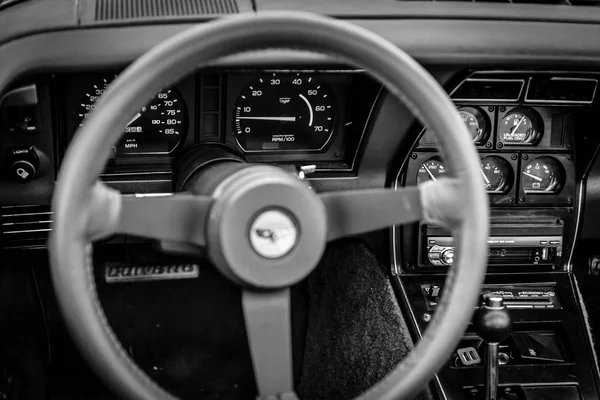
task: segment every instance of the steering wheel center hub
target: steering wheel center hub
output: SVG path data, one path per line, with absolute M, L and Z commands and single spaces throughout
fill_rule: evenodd
M 255 218 L 251 225 L 249 232 L 249 239 L 252 247 L 257 254 L 267 259 L 277 259 L 285 256 L 294 248 L 299 238 L 297 225 L 292 216 L 283 210 L 275 209 L 270 209 L 262 212 Z
M 298 282 L 309 274 L 317 264 L 325 248 L 326 240 L 327 217 L 324 205 L 317 195 L 303 182 L 287 171 L 273 166 L 257 165 L 245 168 L 234 173 L 220 183 L 213 193 L 214 203 L 211 209 L 207 230 L 207 238 L 209 253 L 213 261 L 222 272 L 231 279 L 243 285 L 263 289 L 283 288 Z

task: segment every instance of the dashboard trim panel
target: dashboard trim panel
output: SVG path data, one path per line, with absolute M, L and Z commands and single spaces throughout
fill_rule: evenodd
M 562 35 L 559 42 L 553 40 L 557 24 L 539 22 L 450 20 L 446 21 L 429 20 L 425 25 L 422 20 L 352 20 L 357 24 L 387 38 L 423 63 L 487 65 L 508 62 L 513 64 L 528 63 L 557 63 L 570 64 L 577 60 L 580 67 L 600 62 L 600 48 L 594 38 L 600 36 L 600 26 L 585 24 L 560 24 Z M 55 69 L 94 68 L 123 66 L 142 54 L 155 44 L 191 26 L 190 24 L 144 26 L 52 32 L 25 37 L 0 46 L 0 57 L 5 61 L 0 74 L 0 94 L 6 89 L 9 83 L 22 75 L 43 69 Z M 340 63 L 332 58 L 305 52 L 301 54 L 291 51 L 260 51 L 224 58 L 214 65 L 233 66 L 292 64 L 332 65 Z M 61 43 L 61 46 L 47 46 L 48 42 Z M 531 54 L 530 48 L 536 48 L 537 54 Z M 525 42 L 519 39 L 526 36 L 529 40 Z M 114 43 L 120 44 L 116 49 Z
M 528 100 L 529 88 L 531 84 L 532 77 L 529 78 L 527 84 L 526 94 L 524 98 L 524 103 L 545 104 L 557 104 L 574 105 L 589 105 L 593 104 L 597 90 L 598 86 L 598 79 L 589 78 L 569 77 L 562 77 L 558 76 L 550 79 L 556 81 L 563 81 L 594 82 L 595 85 L 594 88 L 591 101 L 565 100 Z
M 525 79 L 497 79 L 475 78 L 467 78 L 452 90 L 449 95 L 453 101 L 464 102 L 482 102 L 486 103 L 493 102 L 513 102 L 518 101 L 521 97 L 523 90 L 525 86 Z M 487 99 L 483 98 L 479 99 L 459 98 L 452 97 L 454 93 L 460 89 L 463 84 L 468 82 L 501 82 L 499 83 L 508 82 L 517 82 L 521 83 L 521 87 L 518 94 L 517 98 L 511 99 Z

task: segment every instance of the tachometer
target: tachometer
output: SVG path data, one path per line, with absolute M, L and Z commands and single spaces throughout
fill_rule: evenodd
M 280 73 L 273 73 L 268 75 L 261 75 L 249 84 L 240 94 L 235 103 L 234 110 L 234 135 L 241 149 L 247 152 L 292 151 L 321 151 L 327 146 L 334 132 L 334 100 L 328 89 L 319 83 L 317 79 L 310 75 L 295 73 L 288 74 Z
M 133 116 L 124 131 L 125 133 L 122 139 L 116 147 L 116 155 L 154 155 L 169 154 L 178 146 L 186 132 L 187 117 L 184 102 L 175 89 L 167 89 L 159 93 L 151 99 L 149 103 Z M 78 116 L 80 120 L 80 126 L 84 124 L 88 115 L 95 107 L 96 103 L 109 85 L 109 80 L 105 78 L 87 92 L 78 109 Z

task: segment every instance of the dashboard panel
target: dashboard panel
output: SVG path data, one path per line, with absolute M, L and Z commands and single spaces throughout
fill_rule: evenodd
M 179 190 L 190 172 L 190 160 L 197 164 L 197 151 L 217 146 L 241 160 L 251 163 L 270 163 L 297 168 L 314 164 L 313 177 L 356 176 L 360 145 L 367 134 L 367 126 L 381 90 L 381 85 L 359 70 L 337 69 L 310 70 L 302 69 L 271 70 L 253 69 L 209 69 L 194 73 L 153 96 L 131 119 L 125 128 L 121 140 L 113 148 L 101 178 L 109 185 L 124 193 L 164 193 Z M 117 75 L 118 71 L 97 70 L 86 72 L 74 72 L 34 77 L 12 88 L 0 100 L 0 159 L 2 166 L 0 177 L 0 205 L 2 213 L 11 216 L 3 225 L 1 240 L 4 247 L 42 247 L 49 231 L 49 204 L 53 187 L 69 143 L 95 107 L 98 100 Z M 30 205 L 36 207 L 33 216 Z
M 575 160 L 577 139 L 586 136 L 587 131 L 577 129 L 596 112 L 593 104 L 599 77 L 594 74 L 549 72 L 474 72 L 456 83 L 450 93 L 480 155 L 482 183 L 488 194 L 491 208 L 491 232 L 489 240 L 489 263 L 492 271 L 513 272 L 563 270 L 574 246 L 575 228 L 573 224 L 578 198 L 578 181 L 588 160 Z M 454 262 L 454 243 L 449 232 L 439 225 L 420 223 L 393 229 L 393 255 L 397 272 L 442 272 Z M 425 127 L 417 126 L 415 142 L 404 164 L 399 168 L 395 183 L 396 187 L 410 186 L 452 175 L 438 150 L 434 134 Z

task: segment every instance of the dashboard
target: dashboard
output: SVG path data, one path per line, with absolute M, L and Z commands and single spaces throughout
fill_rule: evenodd
M 466 2 L 401 2 L 329 1 L 237 0 L 235 11 L 202 15 L 155 15 L 133 14 L 125 17 L 109 12 L 112 2 L 92 0 L 86 2 L 29 0 L 21 4 L 29 13 L 11 7 L 0 11 L 0 177 L 0 245 L 9 257 L 24 249 L 43 249 L 52 224 L 51 197 L 68 146 L 104 91 L 127 65 L 158 43 L 193 25 L 223 14 L 269 10 L 304 10 L 346 19 L 389 40 L 421 63 L 449 93 L 466 125 L 481 158 L 481 183 L 487 192 L 491 207 L 489 267 L 485 291 L 517 294 L 513 300 L 517 336 L 533 332 L 550 337 L 565 350 L 561 360 L 511 357 L 501 373 L 502 379 L 516 391 L 548 384 L 558 393 L 565 387 L 574 393 L 560 399 L 597 399 L 599 383 L 574 273 L 588 277 L 588 258 L 596 254 L 600 203 L 597 118 L 599 111 L 597 88 L 600 77 L 600 13 L 598 8 L 560 5 Z M 250 52 L 222 59 L 155 94 L 131 119 L 107 162 L 102 180 L 125 193 L 165 193 L 180 190 L 189 159 L 201 155 L 205 149 L 250 163 L 276 164 L 291 170 L 314 164 L 309 183 L 318 192 L 389 187 L 400 188 L 451 175 L 431 131 L 416 120 L 409 110 L 361 70 L 328 56 L 284 50 Z M 416 341 L 426 328 L 444 285 L 445 275 L 455 258 L 450 231 L 433 224 L 417 223 L 362 237 L 390 269 L 394 288 Z M 482 385 L 482 367 L 461 366 L 455 358 L 436 377 L 438 398 L 473 398 L 473 391 Z M 143 265 L 156 261 L 144 255 L 134 238 L 117 237 L 100 244 L 117 262 Z M 503 347 L 519 354 L 515 341 Z M 478 346 L 471 336 L 464 347 Z

